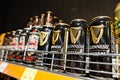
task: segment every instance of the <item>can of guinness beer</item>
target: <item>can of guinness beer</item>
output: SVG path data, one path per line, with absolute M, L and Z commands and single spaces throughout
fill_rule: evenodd
M 40 35 L 39 42 L 39 50 L 42 51 L 51 51 L 52 39 L 52 35 L 53 27 L 52 26 L 44 25 L 42 29 L 40 30 L 39 37 Z M 51 61 L 52 60 L 45 59 L 45 61 L 44 59 L 45 63 L 49 63 L 50 65 Z M 45 53 L 47 54 L 43 56 L 50 57 L 51 59 L 52 55 L 48 53 Z M 38 54 L 38 56 L 39 56 L 39 55 Z
M 15 36 L 13 32 L 12 36 L 13 35 L 11 46 L 12 47 L 12 51 L 9 52 L 8 56 L 9 60 L 14 61 L 15 61 L 15 58 L 17 53 L 19 41 L 19 38 L 22 31 L 21 29 L 18 29 L 15 34 Z
M 50 51 L 51 50 L 52 40 L 53 26 L 53 21 L 54 15 L 52 11 L 47 11 L 45 15 L 45 25 L 42 26 L 44 27 L 40 30 L 39 37 L 40 35 L 39 43 L 40 49 L 39 47 L 40 51 Z M 42 56 L 50 58 L 53 56 L 51 54 L 47 53 L 46 54 Z M 51 62 L 51 60 L 49 59 L 43 59 L 44 62 L 50 64 Z M 47 64 L 46 66 L 48 66 Z M 39 56 L 39 55 L 38 54 L 38 56 Z
M 80 68 L 84 69 L 85 67 L 85 63 L 79 62 L 77 61 L 85 61 L 85 56 L 84 55 L 80 55 L 80 52 L 81 53 L 85 53 L 86 43 L 86 34 L 88 25 L 86 20 L 82 19 L 73 19 L 71 22 L 69 31 L 69 35 L 68 48 L 67 52 L 70 53 L 75 53 L 73 54 L 68 54 L 67 56 L 67 60 L 71 60 L 67 62 L 67 66 L 71 67 L 75 67 L 67 70 L 70 72 L 74 73 L 78 73 L 83 74 L 85 73 L 85 71 L 76 69 L 73 68 Z M 79 54 L 75 54 L 78 53 L 79 53 Z
M 50 51 L 51 50 L 52 40 L 52 32 L 53 28 L 52 27 L 44 26 L 43 27 L 41 30 L 39 34 L 40 34 L 40 41 L 39 46 L 40 44 L 40 50 L 45 51 Z
M 51 51 L 52 51 L 55 52 L 53 51 L 58 52 L 63 52 L 64 44 L 65 28 L 69 28 L 69 25 L 65 23 L 59 23 L 57 24 L 56 24 L 55 28 L 53 30 L 52 38 L 52 42 Z M 62 66 L 61 62 L 63 61 L 60 60 L 54 60 L 54 64 L 60 66 Z M 55 56 L 55 59 L 62 59 L 62 54 L 58 54 L 60 53 L 56 54 L 55 54 L 54 58 Z M 60 69 L 60 67 L 56 67 L 54 68 Z
M 91 54 L 92 53 L 99 54 L 99 56 L 90 56 L 90 61 L 94 62 L 105 63 L 111 63 L 112 61 L 112 56 L 100 56 L 100 54 L 109 54 L 114 52 L 114 50 L 112 50 L 112 43 L 111 45 L 112 41 L 113 43 L 111 33 L 112 19 L 110 17 L 106 16 L 99 16 L 94 18 L 93 18 L 91 23 L 90 26 L 90 46 L 89 50 Z M 96 64 L 91 63 L 90 65 L 90 69 L 94 70 L 103 71 L 112 72 L 112 66 L 110 65 L 104 64 L 100 64 L 94 63 Z M 110 74 L 101 73 L 97 72 L 90 72 L 90 73 L 92 76 L 103 77 L 109 78 L 113 76 Z

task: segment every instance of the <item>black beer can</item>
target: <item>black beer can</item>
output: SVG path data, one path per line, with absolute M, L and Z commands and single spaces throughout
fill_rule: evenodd
M 53 28 L 52 27 L 44 26 L 43 26 L 42 30 L 41 28 L 39 35 L 40 33 L 40 41 L 39 46 L 40 44 L 40 50 L 43 51 L 50 51 L 51 50 L 52 40 L 52 32 Z
M 44 25 L 39 34 L 40 35 L 39 46 L 39 50 L 42 51 L 51 51 L 52 39 L 53 27 L 48 25 Z M 47 57 L 51 58 L 53 56 L 51 54 L 47 53 L 46 54 L 42 56 Z M 44 60 L 45 63 L 49 63 L 50 65 L 51 61 L 52 60 L 45 59 Z M 39 55 L 38 54 L 38 56 L 39 56 Z
M 17 53 L 15 59 L 16 57 L 16 61 L 21 62 L 23 62 L 24 53 L 25 47 L 27 43 L 29 35 L 29 33 L 31 29 L 29 28 L 24 28 L 21 34 L 20 35 L 19 41 L 18 48 L 19 51 Z
M 35 65 L 36 57 L 37 52 L 35 51 L 37 51 L 39 47 L 38 42 L 39 44 L 39 32 L 41 28 L 38 26 L 33 26 L 33 27 L 29 33 L 29 35 L 28 33 L 29 37 L 26 45 L 25 48 L 24 59 L 23 57 L 24 62 L 31 65 Z
M 40 34 L 40 41 L 39 46 L 40 44 L 40 50 L 43 51 L 50 51 L 51 50 L 52 40 L 52 34 L 53 28 L 53 24 L 54 20 L 53 22 L 54 17 L 54 13 L 51 11 L 47 11 L 45 15 L 45 25 L 43 25 L 43 28 L 41 30 L 39 34 Z
M 65 28 L 69 28 L 69 25 L 66 23 L 59 23 L 57 24 L 56 24 L 55 28 L 53 30 L 52 38 L 52 42 L 51 51 L 56 52 L 55 55 L 55 59 L 62 59 L 62 55 L 64 46 L 64 40 L 65 32 Z M 54 60 L 54 64 L 60 66 L 62 66 L 62 63 L 61 65 L 62 61 L 60 60 Z M 54 68 L 60 69 L 60 67 L 56 67 Z M 61 52 L 61 54 L 58 53 L 57 55 L 57 52 Z
M 91 23 L 90 26 L 90 45 L 89 49 L 90 53 L 92 53 L 99 54 L 98 56 L 90 56 L 90 61 L 94 62 L 105 63 L 111 63 L 112 61 L 112 57 L 110 56 L 100 56 L 100 54 L 107 54 L 113 53 L 112 52 L 112 48 L 111 50 L 112 45 L 111 44 L 112 40 L 111 35 L 111 29 L 112 19 L 110 17 L 106 16 L 99 16 L 94 18 L 93 18 Z M 90 63 L 90 69 L 93 70 L 103 71 L 110 72 L 112 71 L 112 66 L 110 65 L 105 64 L 101 64 L 95 63 L 96 64 Z M 90 73 L 92 76 L 103 77 L 109 78 L 113 75 L 109 74 L 108 74 L 96 72 L 92 71 L 94 72 L 90 72 Z
M 15 61 L 15 58 L 18 51 L 16 50 L 18 50 L 19 38 L 22 31 L 22 29 L 17 29 L 15 35 L 14 33 L 12 34 L 13 36 L 11 45 L 12 49 L 11 48 L 12 52 L 11 50 L 8 55 L 8 59 L 12 61 Z
M 79 70 L 82 69 L 86 68 L 85 67 L 85 63 L 81 62 L 77 62 L 80 61 L 85 61 L 85 55 L 80 55 L 80 53 L 85 53 L 86 51 L 85 52 L 86 48 L 86 37 L 87 29 L 88 25 L 86 20 L 84 19 L 73 19 L 71 22 L 69 31 L 69 35 L 68 48 L 67 52 L 70 53 L 75 53 L 73 54 L 68 54 L 67 56 L 67 60 L 71 60 L 69 61 L 67 61 L 67 66 L 72 67 L 74 68 L 69 69 L 68 67 L 67 71 L 74 73 L 84 74 L 86 72 L 83 70 Z M 80 69 L 76 69 L 76 68 L 80 68 Z

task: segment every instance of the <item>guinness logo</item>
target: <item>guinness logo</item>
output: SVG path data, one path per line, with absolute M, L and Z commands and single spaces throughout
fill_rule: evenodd
M 92 40 L 94 44 L 98 44 L 103 35 L 104 30 L 102 29 L 105 27 L 102 23 L 101 25 L 95 26 L 91 26 L 90 28 Z
M 60 31 L 61 30 L 55 30 L 57 31 L 53 31 L 52 40 L 52 44 L 55 44 L 58 39 Z
M 6 34 L 4 33 L 3 32 L 0 36 L 0 45 L 2 45 L 4 41 L 4 38 Z
M 45 32 L 41 31 L 40 34 L 40 46 L 42 46 L 47 42 L 50 32 Z
M 29 57 L 30 56 L 31 56 L 35 53 L 33 52 L 29 52 L 27 53 Z
M 71 41 L 74 45 L 78 40 L 79 38 L 80 37 L 82 28 L 80 27 L 71 27 L 70 30 L 70 35 Z

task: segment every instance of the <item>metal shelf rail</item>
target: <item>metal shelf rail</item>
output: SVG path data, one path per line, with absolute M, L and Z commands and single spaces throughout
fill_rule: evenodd
M 40 69 L 49 71 L 49 70 L 53 72 L 62 73 L 68 74 L 76 77 L 82 76 L 83 77 L 89 77 L 95 79 L 99 79 L 104 80 L 108 79 L 112 80 L 113 78 L 115 79 L 119 79 L 120 74 L 119 71 L 119 65 L 120 67 L 119 60 L 120 54 L 116 53 L 74 53 L 76 52 L 70 53 L 71 52 L 65 53 L 61 52 L 49 51 L 42 51 L 36 50 L 38 51 L 31 50 L 27 51 L 29 50 L 22 51 L 25 52 L 23 53 L 26 54 L 26 52 L 32 51 L 38 53 L 36 54 L 40 54 L 40 56 L 36 56 L 36 58 L 39 58 L 39 62 L 38 60 L 39 65 L 28 65 L 23 62 L 19 63 L 15 61 L 9 61 L 7 57 L 7 56 L 9 53 L 9 51 L 20 51 L 22 50 L 11 50 L 11 47 L 7 46 L 0 46 L 0 60 L 3 61 L 10 62 L 18 64 L 21 64 L 25 66 L 29 66 L 34 67 Z M 111 60 L 107 62 L 108 61 L 103 62 L 105 61 L 92 61 L 91 59 L 91 55 L 93 59 L 94 58 L 98 58 L 100 56 L 103 58 L 109 57 Z M 111 70 L 105 70 L 104 72 L 104 69 L 96 69 L 99 68 L 103 67 L 104 68 L 105 66 L 109 68 L 109 66 Z M 101 74 L 110 76 L 111 77 L 107 77 L 101 76 Z M 93 72 L 92 74 L 95 73 L 99 75 L 95 76 L 97 75 L 91 75 L 91 71 L 92 72 Z M 93 68 L 90 68 L 90 65 L 94 65 Z M 81 60 L 78 58 L 82 58 L 81 57 L 85 59 Z M 51 56 L 46 56 L 49 54 Z M 96 68 L 94 70 L 94 67 L 98 67 Z M 24 59 L 25 55 L 23 56 L 23 57 Z M 103 65 L 100 67 L 98 66 Z

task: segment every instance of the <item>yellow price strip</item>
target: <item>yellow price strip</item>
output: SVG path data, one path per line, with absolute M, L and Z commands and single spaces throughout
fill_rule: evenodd
M 37 70 L 30 68 L 26 68 L 25 71 L 24 71 L 22 76 L 20 80 L 34 80 L 35 76 L 36 76 Z
M 3 62 L 0 64 L 0 72 L 4 72 L 4 71 L 6 68 L 8 64 L 9 63 Z

